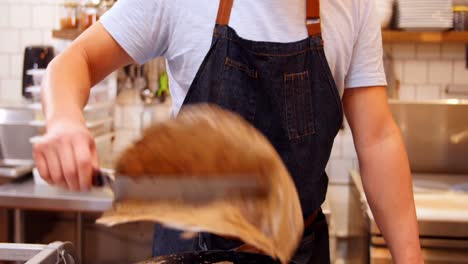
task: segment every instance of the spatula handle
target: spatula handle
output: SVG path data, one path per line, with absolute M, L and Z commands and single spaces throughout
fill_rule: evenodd
M 99 170 L 95 170 L 93 174 L 92 181 L 92 185 L 95 187 L 104 187 L 106 184 L 108 176 L 103 172 Z

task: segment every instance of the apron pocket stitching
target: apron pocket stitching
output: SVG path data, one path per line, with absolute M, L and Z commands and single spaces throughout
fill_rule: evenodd
M 250 77 L 254 78 L 258 78 L 258 73 L 256 70 L 252 69 L 251 69 L 246 65 L 240 62 L 233 60 L 228 57 L 227 57 L 225 61 L 225 65 L 233 67 L 248 74 Z
M 283 111 L 284 120 L 287 130 L 288 136 L 290 140 L 296 140 L 309 135 L 315 134 L 312 95 L 309 78 L 309 70 L 296 73 L 285 73 L 283 77 L 284 82 L 283 89 L 284 104 Z

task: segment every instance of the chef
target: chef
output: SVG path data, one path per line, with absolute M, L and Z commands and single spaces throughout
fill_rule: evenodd
M 299 194 L 306 227 L 302 243 L 292 263 L 330 263 L 327 224 L 320 208 L 325 198 L 328 181 L 325 171 L 334 139 L 341 126 L 345 114 L 353 134 L 366 195 L 376 220 L 388 244 L 395 263 L 422 263 L 409 166 L 407 156 L 399 130 L 392 118 L 387 102 L 382 56 L 381 31 L 373 0 L 263 0 L 119 0 L 116 5 L 49 65 L 43 87 L 43 103 L 47 124 L 47 131 L 44 141 L 34 146 L 34 157 L 42 177 L 51 184 L 64 185 L 75 192 L 90 189 L 93 168 L 99 167 L 93 138 L 86 128 L 82 110 L 89 96 L 90 88 L 116 69 L 132 63 L 144 63 L 153 58 L 161 56 L 167 59 L 174 114 L 186 105 L 204 102 L 216 104 L 238 113 L 266 136 L 278 152 L 293 178 Z M 180 242 L 178 233 L 158 226 L 155 231 L 154 256 L 193 250 L 231 250 L 239 247 L 242 243 L 204 233 L 188 243 Z

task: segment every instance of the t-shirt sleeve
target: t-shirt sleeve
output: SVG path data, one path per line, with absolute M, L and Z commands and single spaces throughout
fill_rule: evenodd
M 104 27 L 123 49 L 137 62 L 142 64 L 153 58 L 160 56 L 164 57 L 169 45 L 169 28 L 170 23 L 169 6 L 166 0 L 119 0 L 113 7 L 101 17 L 100 21 Z
M 379 17 L 378 17 L 374 0 L 366 0 L 364 1 L 358 1 L 360 4 L 358 12 L 359 12 L 358 20 L 359 26 L 355 39 L 351 61 L 345 80 L 345 88 L 350 88 L 372 86 L 383 86 L 387 85 L 383 63 L 383 54 L 381 30 Z

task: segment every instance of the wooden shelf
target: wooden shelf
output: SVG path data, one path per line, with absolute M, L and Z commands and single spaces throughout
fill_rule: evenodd
M 410 32 L 402 31 L 384 30 L 382 33 L 383 43 L 400 42 L 428 43 L 468 43 L 468 32 L 457 32 L 453 31 L 441 32 Z
M 53 30 L 52 35 L 54 38 L 58 39 L 69 40 L 73 40 L 77 38 L 83 31 L 79 30 L 69 29 L 65 29 L 67 30 Z
M 464 43 L 468 44 L 468 32 L 456 32 L 452 31 L 444 32 L 411 32 L 391 30 L 384 30 L 382 33 L 383 43 L 402 42 L 427 43 Z M 58 39 L 73 40 L 77 38 L 83 31 L 77 30 L 53 30 L 53 37 Z

